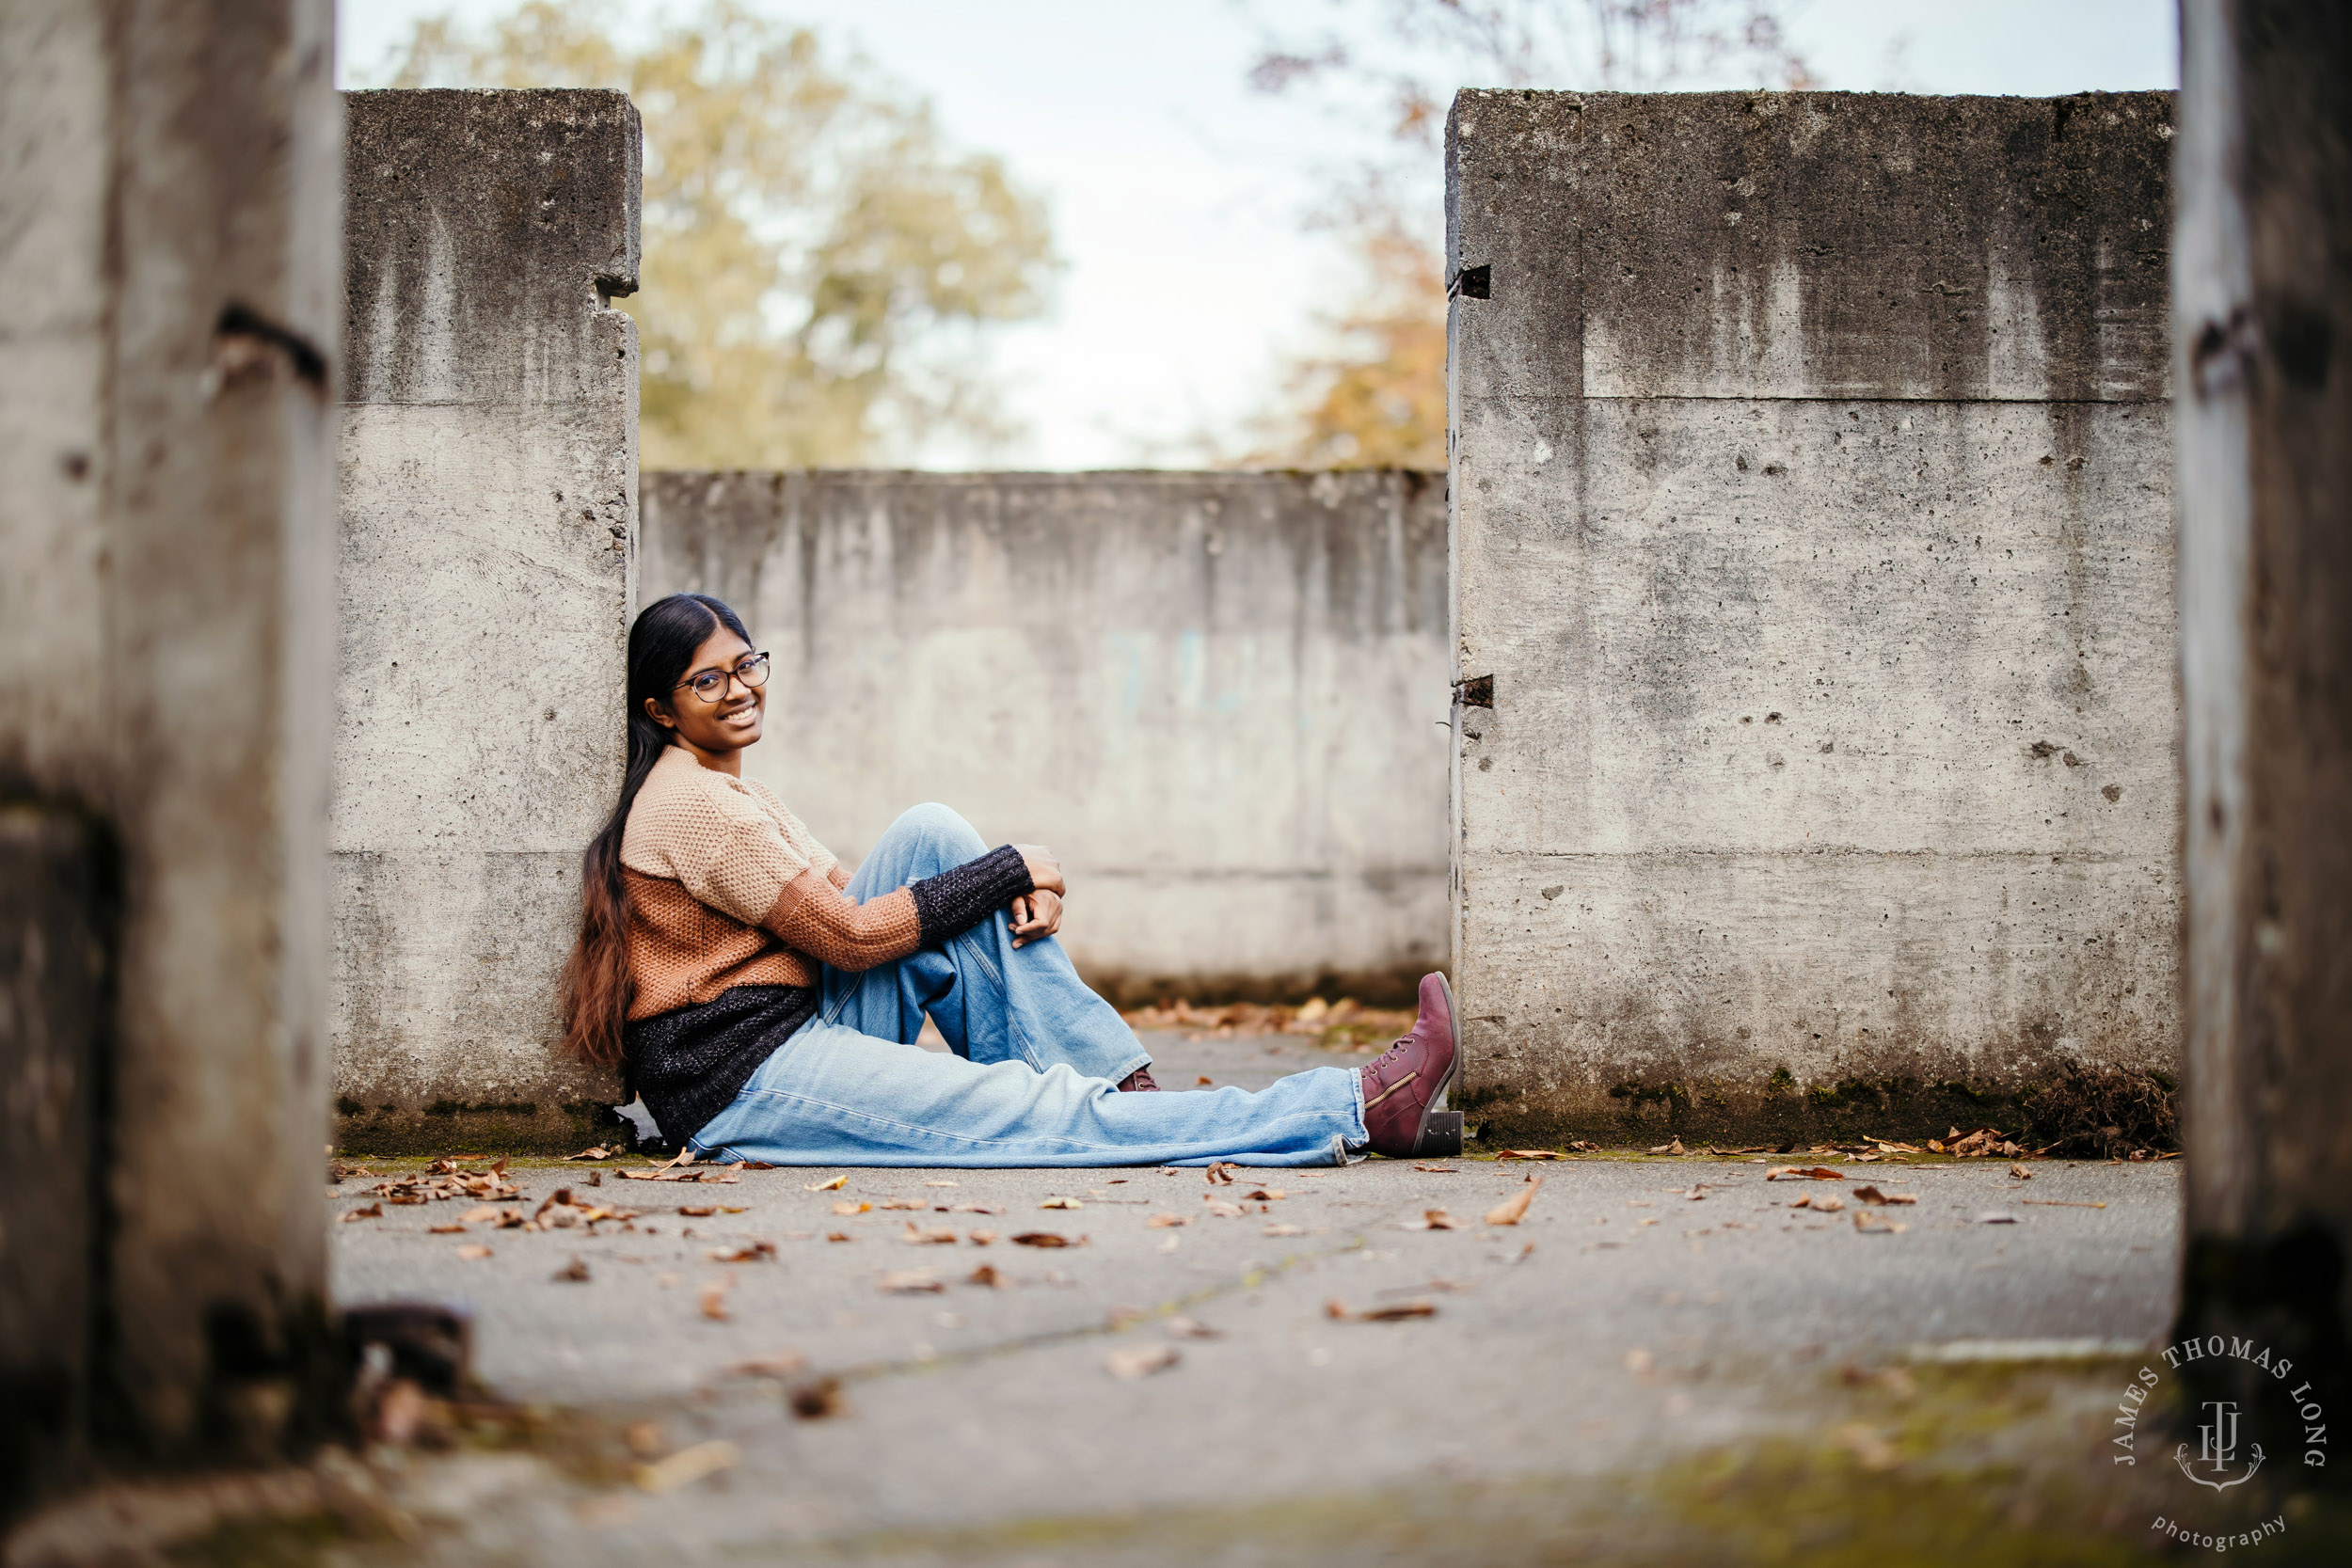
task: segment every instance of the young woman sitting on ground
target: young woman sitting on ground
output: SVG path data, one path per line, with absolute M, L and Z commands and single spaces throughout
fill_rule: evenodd
M 1056 938 L 1065 886 L 1058 863 L 1039 846 L 987 847 L 968 824 L 942 805 L 918 805 L 898 817 L 852 876 L 764 785 L 741 776 L 741 752 L 761 737 L 768 663 L 727 606 L 709 596 L 679 594 L 646 608 L 628 636 L 628 765 L 618 804 L 584 856 L 582 931 L 565 974 L 563 1005 L 569 1047 L 589 1061 L 621 1069 L 664 1137 L 713 1159 L 810 1164 L 1024 1166 L 1232 1162 L 1270 1165 L 1340 1164 L 1367 1150 L 1396 1155 L 1458 1152 L 1460 1115 L 1439 1109 L 1456 1065 L 1455 1027 L 1444 977 L 1423 978 L 1415 1030 L 1367 1067 L 1300 1071 L 1263 1089 L 1156 1094 L 1146 1052 L 1114 1009 L 1083 984 Z M 914 1044 L 928 1014 L 955 1053 L 940 1055 Z

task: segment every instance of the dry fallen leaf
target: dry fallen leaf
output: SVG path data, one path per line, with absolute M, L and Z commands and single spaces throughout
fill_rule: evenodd
M 843 1414 L 847 1409 L 839 1379 L 826 1377 L 794 1389 L 788 1397 L 787 1403 L 795 1417 L 803 1419 L 826 1418 Z
M 725 1298 L 735 1283 L 733 1275 L 723 1275 L 707 1281 L 699 1289 L 699 1306 L 702 1316 L 711 1321 L 727 1321 L 730 1315 L 725 1305 Z
M 1413 1168 L 1418 1171 L 1439 1174 L 1454 1174 L 1456 1168 L 1445 1165 L 1423 1164 L 1415 1164 Z M 1499 1155 L 1498 1160 L 1502 1157 Z
M 1648 1148 L 1646 1152 L 1653 1155 L 1670 1155 L 1678 1156 L 1683 1155 L 1686 1151 L 1678 1137 L 1668 1144 Z
M 1156 1212 L 1147 1220 L 1147 1227 L 1157 1228 L 1164 1227 L 1182 1227 L 1190 1223 L 1188 1217 L 1167 1212 Z
M 987 1246 L 993 1243 L 997 1239 L 997 1233 L 992 1229 L 974 1229 L 968 1233 L 968 1242 L 977 1246 Z
M 679 1206 L 676 1211 L 680 1215 L 690 1217 L 707 1217 L 714 1215 L 719 1212 L 717 1205 L 692 1205 L 691 1206 Z
M 1906 1223 L 1889 1219 L 1872 1209 L 1856 1210 L 1852 1217 L 1857 1231 L 1900 1233 L 1907 1229 Z
M 603 1146 L 596 1146 L 574 1154 L 564 1157 L 566 1161 L 602 1160 L 612 1157 L 614 1151 Z
M 1899 1366 L 1890 1366 L 1872 1370 L 1849 1363 L 1839 1369 L 1839 1379 L 1851 1387 L 1876 1386 L 1904 1400 L 1915 1397 L 1917 1391 L 1916 1381 L 1907 1370 Z
M 468 1228 L 462 1222 L 445 1225 L 436 1225 L 428 1227 L 428 1232 L 432 1234 L 465 1234 Z
M 1229 1162 L 1214 1162 L 1205 1169 L 1205 1180 L 1212 1184 L 1233 1182 L 1235 1166 Z
M 1248 1212 L 1241 1205 L 1204 1195 L 1204 1202 L 1211 1214 L 1219 1217 L 1240 1217 Z
M 855 1200 L 836 1201 L 832 1207 L 832 1212 L 837 1215 L 853 1215 L 869 1212 L 874 1207 L 870 1203 Z
M 909 1271 L 885 1274 L 879 1282 L 879 1290 L 890 1293 L 936 1293 L 944 1291 L 944 1284 L 926 1271 Z
M 1072 1244 L 1068 1238 L 1057 1233 L 1039 1232 L 1019 1233 L 1010 1238 L 1014 1244 L 1046 1248 L 1062 1248 Z
M 713 1440 L 692 1446 L 654 1464 L 638 1465 L 632 1475 L 636 1484 L 648 1494 L 660 1495 L 675 1491 L 739 1463 L 739 1451 L 732 1442 Z
M 960 1187 L 960 1181 L 953 1180 L 938 1179 L 925 1180 L 922 1184 L 927 1187 L 948 1188 Z
M 1002 1283 L 1001 1276 L 993 1265 L 983 1263 L 976 1268 L 964 1282 L 970 1285 L 999 1289 Z
M 1188 1316 L 1179 1314 L 1168 1319 L 1165 1325 L 1166 1332 L 1172 1338 L 1186 1338 L 1211 1339 L 1224 1338 L 1223 1333 L 1206 1325 Z
M 1209 1086 L 1213 1085 L 1214 1081 L 1209 1075 L 1197 1075 L 1196 1086 Z
M 1900 1455 L 1878 1430 L 1855 1422 L 1840 1427 L 1835 1434 L 1838 1444 L 1852 1452 L 1858 1465 L 1867 1471 L 1883 1472 L 1895 1468 L 1900 1465 Z
M 1552 1161 L 1565 1159 L 1565 1154 L 1550 1149 L 1504 1149 L 1498 1151 L 1496 1158 L 1498 1163 L 1514 1160 L 1539 1161 Z
M 1423 1300 L 1414 1300 L 1406 1302 L 1371 1307 L 1353 1315 L 1358 1322 L 1392 1322 L 1433 1317 L 1437 1311 L 1436 1304 Z
M 728 1263 L 744 1263 L 775 1259 L 777 1255 L 774 1243 L 762 1241 L 732 1248 L 708 1249 L 707 1256 L 714 1261 Z
M 1335 1320 L 1345 1320 L 1351 1316 L 1348 1308 L 1338 1298 L 1329 1298 L 1325 1305 L 1325 1314 L 1327 1318 Z
M 1914 1205 L 1918 1201 L 1915 1194 L 1883 1192 L 1875 1185 L 1862 1185 L 1851 1188 L 1851 1196 L 1862 1202 L 1874 1205 Z
M 1111 1353 L 1105 1359 L 1105 1367 L 1114 1376 L 1122 1380 L 1135 1381 L 1173 1367 L 1182 1359 L 1180 1354 L 1172 1345 L 1153 1344 Z
M 460 1259 L 474 1260 L 489 1258 L 494 1254 L 488 1245 L 471 1244 L 456 1248 L 456 1255 Z
M 881 1201 L 874 1206 L 882 1211 L 928 1211 L 931 1206 L 928 1199 L 906 1197 L 890 1197 Z
M 1306 1228 L 1297 1225 L 1277 1223 L 1266 1225 L 1262 1231 L 1263 1236 L 1279 1238 L 1302 1236 L 1308 1233 Z
M 552 1276 L 558 1282 L 589 1282 L 592 1274 L 583 1259 L 574 1257 L 566 1267 L 556 1272 Z
M 1005 1211 L 1004 1206 L 967 1201 L 954 1204 L 947 1212 L 991 1215 L 1002 1214 Z
M 825 1239 L 830 1243 L 848 1243 L 853 1239 L 849 1233 L 838 1231 L 828 1232 Z
M 1848 1180 L 1844 1173 L 1826 1166 L 1770 1166 L 1765 1176 L 1768 1181 L 1785 1179 L 1803 1179 L 1837 1180 Z
M 844 1172 L 825 1180 L 805 1184 L 804 1190 L 813 1192 L 833 1191 L 839 1190 L 845 1187 L 848 1178 L 848 1173 Z
M 780 1377 L 803 1370 L 806 1365 L 806 1356 L 798 1351 L 781 1350 L 736 1363 L 725 1369 L 726 1375 Z
M 1841 1211 L 1846 1207 L 1844 1198 L 1835 1194 L 1827 1193 L 1809 1193 L 1793 1201 L 1791 1208 L 1808 1208 L 1819 1212 L 1831 1212 Z
M 2032 1171 L 2022 1164 L 2012 1163 L 2010 1167 L 2009 1173 L 2011 1178 L 2018 1180 L 2030 1180 L 2033 1176 Z
M 1542 1183 L 1541 1178 L 1535 1178 L 1518 1191 L 1486 1212 L 1484 1218 L 1486 1224 L 1491 1226 L 1514 1226 L 1518 1224 Z
M 1050 1196 L 1038 1206 L 1045 1210 L 1078 1210 L 1084 1207 L 1083 1200 L 1066 1196 Z
M 1974 1223 L 1984 1225 L 2011 1225 L 2019 1223 L 2019 1216 L 2004 1212 L 1986 1212 L 1974 1215 Z
M 1455 1229 L 1463 1227 L 1463 1223 L 1442 1209 L 1430 1209 L 1423 1212 L 1423 1227 L 1429 1229 Z M 1514 1196 L 1516 1200 L 1532 1196 L 1531 1192 Z M 1524 1212 L 1525 1202 L 1519 1203 L 1520 1212 Z
M 362 1209 L 354 1209 L 346 1212 L 340 1216 L 341 1223 L 349 1223 L 370 1218 L 377 1218 L 383 1215 L 383 1203 L 378 1202 Z
M 901 1240 L 908 1244 L 953 1244 L 957 1238 L 954 1228 L 945 1227 L 923 1227 L 908 1221 Z

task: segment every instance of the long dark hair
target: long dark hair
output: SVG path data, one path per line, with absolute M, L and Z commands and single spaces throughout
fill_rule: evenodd
M 672 594 L 643 610 L 632 625 L 628 638 L 627 699 L 628 750 L 624 782 L 612 814 L 583 854 L 581 930 L 563 975 L 560 1005 L 566 1049 L 593 1064 L 618 1068 L 624 1061 L 623 1027 L 632 996 L 627 953 L 628 897 L 620 856 L 626 825 L 636 797 L 673 736 L 645 712 L 646 698 L 667 705 L 691 667 L 695 651 L 722 626 L 750 642 L 744 625 L 722 600 L 702 594 Z

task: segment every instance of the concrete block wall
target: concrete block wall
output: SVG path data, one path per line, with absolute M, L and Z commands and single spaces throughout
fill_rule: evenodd
M 1060 852 L 1073 881 L 1063 937 L 1089 980 L 1116 997 L 1332 994 L 1402 1000 L 1446 941 L 1444 489 L 1437 476 L 1402 473 L 816 474 L 649 474 L 644 488 L 643 599 L 691 588 L 728 599 L 775 658 L 768 736 L 746 761 L 838 853 L 854 862 L 900 809 L 930 799 L 955 805 L 992 841 L 1043 841 Z
M 632 323 L 608 302 L 636 288 L 641 134 L 636 110 L 615 91 L 378 91 L 349 96 L 340 626 L 333 807 L 335 1084 L 342 1134 L 365 1146 L 564 1141 L 616 1086 L 556 1053 L 556 978 L 577 928 L 579 859 L 619 787 L 626 638 L 635 567 L 637 349 Z
M 88 1463 L 265 1464 L 316 1439 L 334 1413 L 320 1175 L 326 1091 L 325 837 L 328 750 L 340 133 L 328 0 L 14 0 L 0 8 L 0 258 L 11 287 L 0 327 L 0 1517 Z
M 1635 95 L 1470 91 L 1454 101 L 1447 139 L 1454 674 L 1466 680 L 1454 765 L 1455 960 L 1468 1053 L 1463 1101 L 1500 1133 L 1662 1131 L 1757 1137 L 1835 1128 L 1920 1134 L 1982 1119 L 2069 1062 L 2169 1073 L 2175 1059 L 2179 862 L 2166 260 L 2169 95 L 2091 95 L 2051 101 L 1819 94 Z

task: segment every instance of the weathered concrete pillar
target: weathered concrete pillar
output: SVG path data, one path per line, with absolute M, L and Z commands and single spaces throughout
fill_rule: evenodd
M 1456 675 L 1456 958 L 1468 1051 L 1465 1104 L 1525 1133 L 1655 1129 L 1757 1141 L 1832 1130 L 1919 1135 L 2015 1116 L 2006 1100 L 2067 1069 L 2163 1074 L 2174 1060 L 2177 796 L 2165 331 L 2169 94 L 2090 95 L 2052 101 L 1820 94 L 1637 95 L 1473 92 L 1456 98 L 1447 138 Z
M 0 1290 L 0 1489 L 40 1487 L 97 1447 L 159 1458 L 231 1458 L 297 1440 L 313 1417 L 326 1338 L 321 1154 L 326 1129 L 325 863 L 341 135 L 328 0 L 14 0 L 0 9 L 0 256 L 11 287 L 0 349 L 0 1093 L 8 1123 Z
M 368 92 L 347 98 L 347 259 L 339 664 L 332 836 L 335 906 L 334 1037 L 340 1132 L 368 1148 L 496 1140 L 508 1147 L 565 1143 L 609 1084 L 558 1058 L 553 1004 L 558 973 L 578 927 L 578 860 L 619 787 L 626 636 L 635 580 L 637 362 L 634 325 L 607 302 L 636 288 L 641 134 L 636 110 L 616 91 Z
M 2352 335 L 2352 29 L 2342 8 L 2264 0 L 2186 0 L 2173 329 L 2180 404 L 2180 621 L 2186 716 L 2186 1248 L 2182 1337 L 2229 1336 L 2296 1363 L 2290 1379 L 2230 1354 L 2189 1363 L 2202 1399 L 2233 1399 L 2290 1484 L 2352 1473 L 2352 1459 L 2305 1436 L 2352 1417 L 2352 1300 L 2345 1284 L 2352 1242 L 2352 380 L 2341 340 Z

